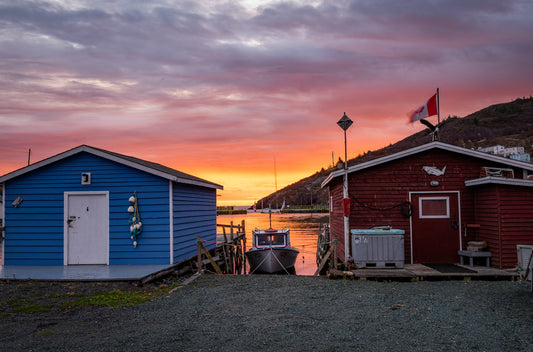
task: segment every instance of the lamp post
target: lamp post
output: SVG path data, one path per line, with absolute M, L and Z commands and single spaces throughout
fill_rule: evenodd
M 341 128 L 344 132 L 345 159 L 344 171 L 343 194 L 343 202 L 344 224 L 344 239 L 345 259 L 345 263 L 347 263 L 350 257 L 350 245 L 349 241 L 350 237 L 349 221 L 350 205 L 350 201 L 348 191 L 348 182 L 347 149 L 347 145 L 346 132 L 353 122 L 345 113 L 337 123 Z

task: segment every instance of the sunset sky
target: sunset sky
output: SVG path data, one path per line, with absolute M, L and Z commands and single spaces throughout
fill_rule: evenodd
M 345 112 L 355 123 L 347 132 L 349 158 L 389 145 L 425 128 L 419 123 L 408 123 L 408 114 L 427 100 L 439 86 L 441 116 L 465 116 L 484 107 L 533 94 L 533 1 L 469 0 L 435 1 L 426 0 L 298 1 L 92 1 L 20 1 L 0 0 L 0 176 L 26 165 L 30 149 L 32 163 L 83 144 L 154 161 L 225 186 L 218 199 L 219 205 L 248 205 L 275 190 L 274 169 L 276 165 L 278 189 L 329 166 L 333 158 L 344 157 L 343 132 L 336 124 Z

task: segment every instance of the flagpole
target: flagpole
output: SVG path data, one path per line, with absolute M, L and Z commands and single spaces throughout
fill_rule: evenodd
M 437 110 L 438 120 L 438 124 L 440 124 L 440 100 L 439 93 L 439 89 L 438 87 L 436 92 L 437 102 Z
M 437 126 L 441 125 L 440 124 L 440 103 L 439 88 L 437 88 L 436 96 L 437 100 L 437 109 L 438 121 Z M 440 133 L 438 133 L 437 136 L 437 141 L 440 141 Z

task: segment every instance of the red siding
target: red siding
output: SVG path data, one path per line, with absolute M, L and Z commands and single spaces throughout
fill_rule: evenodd
M 432 149 L 416 154 L 349 174 L 349 195 L 351 199 L 350 229 L 359 228 L 369 228 L 388 225 L 405 231 L 405 263 L 411 263 L 410 234 L 410 223 L 409 218 L 403 216 L 399 205 L 409 197 L 409 192 L 429 192 L 460 191 L 461 222 L 463 229 L 465 224 L 475 222 L 474 201 L 474 190 L 465 186 L 465 181 L 480 178 L 481 167 L 510 167 L 502 164 L 498 164 L 468 156 L 438 149 Z M 339 177 L 330 183 L 330 194 L 333 198 L 333 211 L 330 218 L 332 238 L 338 238 L 339 257 L 344 259 L 344 236 L 342 212 L 342 177 Z M 443 176 L 428 175 L 422 168 L 424 166 L 434 166 L 441 169 L 446 165 L 446 170 Z M 494 219 L 489 206 L 485 213 L 478 214 L 478 220 L 486 219 L 490 224 Z M 490 232 L 490 226 L 482 226 L 483 230 L 494 246 L 494 234 Z M 439 181 L 439 186 L 431 186 L 430 181 Z M 515 177 L 521 176 L 521 171 L 515 169 Z M 508 214 L 505 219 L 509 221 L 514 215 Z M 479 201 L 491 203 L 490 199 L 484 200 Z M 463 237 L 463 248 L 467 246 Z M 505 246 L 505 251 L 511 250 Z
M 500 234 L 500 206 L 499 208 L 500 201 L 498 189 L 493 185 L 480 187 L 475 188 L 475 223 L 479 224 L 480 228 L 471 231 L 465 239 L 465 246 L 468 241 L 486 241 L 488 245 L 488 249 L 492 252 L 492 266 L 501 267 Z
M 533 189 L 526 187 L 516 187 L 500 185 L 488 185 L 484 186 L 476 187 L 476 219 L 481 225 L 477 239 L 488 243 L 489 249 L 493 255 L 493 266 L 501 268 L 512 268 L 517 266 L 517 262 L 516 244 L 533 244 Z
M 331 206 L 330 219 L 330 233 L 331 239 L 335 238 L 338 240 L 337 247 L 338 258 L 345 258 L 344 243 L 344 227 L 343 208 L 342 201 L 343 197 L 342 178 L 340 178 L 341 183 L 336 182 L 337 184 L 330 187 Z

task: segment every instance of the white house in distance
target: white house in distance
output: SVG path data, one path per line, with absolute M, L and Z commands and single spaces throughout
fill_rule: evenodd
M 520 146 L 511 147 L 507 147 L 499 145 L 492 146 L 483 148 L 479 147 L 478 150 L 479 151 L 490 154 L 504 157 L 509 158 L 520 161 L 529 162 L 530 160 L 530 154 L 525 152 L 524 147 Z

